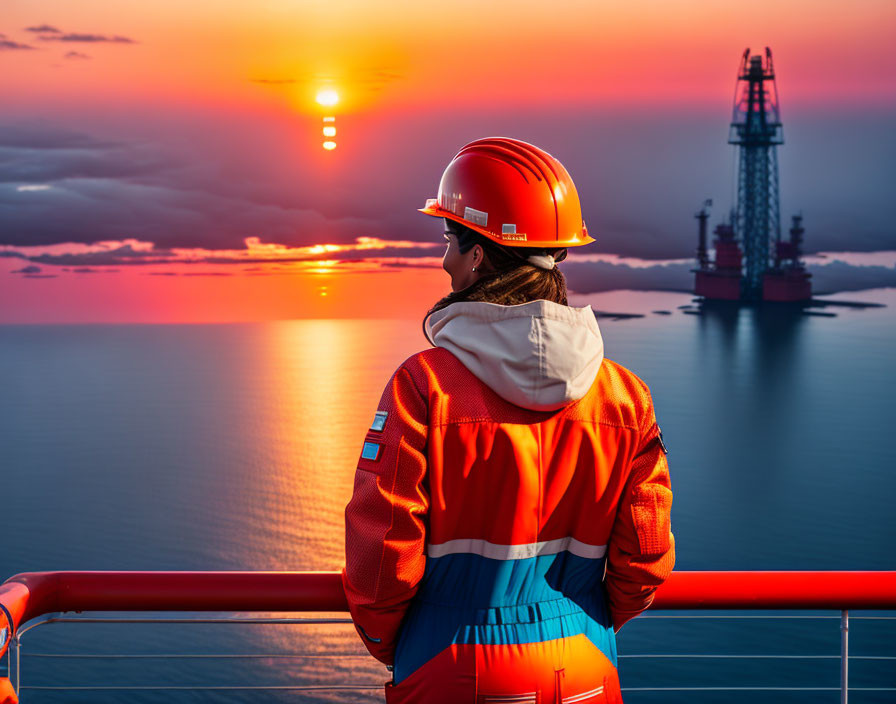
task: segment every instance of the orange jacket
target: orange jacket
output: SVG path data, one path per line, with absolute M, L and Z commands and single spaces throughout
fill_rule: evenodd
M 413 355 L 398 368 L 384 391 L 377 415 L 385 421 L 368 431 L 355 479 L 353 496 L 346 510 L 346 563 L 343 582 L 353 619 L 370 653 L 391 665 L 405 617 L 422 584 L 430 593 L 441 588 L 439 599 L 477 608 L 502 607 L 501 595 L 514 588 L 514 603 L 538 603 L 566 595 L 576 601 L 576 581 L 594 580 L 597 601 L 606 600 L 610 615 L 603 627 L 616 630 L 650 605 L 655 590 L 671 572 L 675 556 L 670 525 L 671 491 L 666 455 L 647 386 L 624 367 L 603 358 L 601 343 L 595 374 L 581 397 L 551 410 L 535 410 L 509 402 L 460 362 L 461 353 L 438 347 Z M 539 570 L 520 578 L 525 563 L 567 553 L 584 564 L 549 586 L 550 594 L 539 592 L 547 578 Z M 508 567 L 501 574 L 470 566 L 470 559 Z M 456 560 L 436 575 L 436 564 L 448 557 Z M 481 583 L 483 579 L 503 580 L 500 588 Z M 556 314 L 565 319 L 573 314 L 562 311 Z

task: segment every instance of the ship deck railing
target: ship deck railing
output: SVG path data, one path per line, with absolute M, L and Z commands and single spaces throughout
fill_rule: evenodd
M 42 685 L 22 682 L 21 670 L 23 658 L 90 659 L 208 659 L 316 657 L 365 657 L 361 654 L 183 654 L 33 653 L 23 650 L 23 637 L 37 628 L 55 624 L 198 624 L 294 626 L 352 624 L 338 572 L 141 572 L 69 571 L 16 574 L 0 586 L 0 658 L 6 662 L 5 675 L 20 698 L 29 691 L 175 690 L 318 691 L 325 692 L 381 690 L 383 685 L 359 682 L 222 685 Z M 727 686 L 623 687 L 623 692 L 664 691 L 689 692 L 818 692 L 839 690 L 840 701 L 846 704 L 850 692 L 873 692 L 896 699 L 896 686 L 849 687 L 849 664 L 854 661 L 875 661 L 892 673 L 896 655 L 849 655 L 849 629 L 851 620 L 896 620 L 895 615 L 861 615 L 853 612 L 896 611 L 896 571 L 727 571 L 675 572 L 661 588 L 645 618 L 678 618 L 839 619 L 839 654 L 647 653 L 622 654 L 622 659 L 756 659 L 839 660 L 839 686 Z M 105 612 L 124 613 L 128 615 L 94 616 Z

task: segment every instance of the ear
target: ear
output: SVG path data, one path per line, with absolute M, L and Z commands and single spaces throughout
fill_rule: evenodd
M 474 266 L 480 266 L 484 259 L 484 251 L 481 245 L 475 244 L 471 250 L 472 262 Z

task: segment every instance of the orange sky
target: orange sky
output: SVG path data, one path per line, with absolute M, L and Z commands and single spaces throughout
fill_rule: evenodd
M 732 47 L 771 47 L 789 56 L 789 101 L 852 95 L 866 99 L 893 100 L 896 61 L 890 50 L 896 18 L 896 4 L 889 0 L 792 0 L 739 3 L 710 0 L 632 0 L 624 2 L 514 2 L 389 3 L 338 0 L 298 2 L 289 0 L 120 3 L 95 0 L 6 0 L 2 33 L 41 49 L 15 56 L 18 70 L 2 72 L 5 91 L 17 102 L 96 99 L 102 101 L 206 101 L 263 107 L 277 102 L 299 111 L 314 111 L 313 97 L 319 84 L 334 83 L 343 94 L 342 113 L 425 104 L 450 99 L 470 104 L 497 100 L 520 104 L 547 99 L 569 106 L 608 101 L 713 100 L 718 79 L 730 84 Z M 44 23 L 62 30 L 133 38 L 135 46 L 95 43 L 88 46 L 38 40 L 21 29 Z M 104 62 L 101 68 L 61 60 L 62 50 L 74 48 Z M 260 86 L 252 80 L 294 81 L 287 84 Z
M 406 271 L 359 273 L 294 273 L 287 271 L 269 271 L 254 275 L 205 266 L 191 272 L 176 268 L 132 267 L 105 274 L 103 270 L 91 273 L 62 272 L 49 280 L 6 275 L 6 267 L 0 264 L 0 276 L 4 276 L 2 323 L 62 322 L 99 323 L 185 323 L 208 322 L 215 323 L 306 318 L 421 318 L 432 304 L 447 292 L 447 278 L 440 269 L 415 269 Z

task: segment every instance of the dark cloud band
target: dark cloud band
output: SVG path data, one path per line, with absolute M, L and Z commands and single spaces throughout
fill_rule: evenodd
M 138 42 L 128 37 L 120 36 L 110 36 L 86 33 L 77 33 L 57 34 L 52 34 L 42 35 L 38 38 L 42 41 L 52 41 L 78 43 L 104 43 L 127 44 L 136 44 Z
M 30 50 L 35 50 L 35 47 L 25 44 L 6 39 L 4 35 L 0 35 L 0 51 Z

